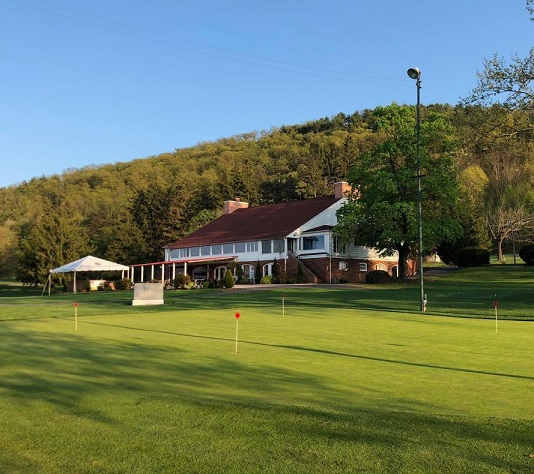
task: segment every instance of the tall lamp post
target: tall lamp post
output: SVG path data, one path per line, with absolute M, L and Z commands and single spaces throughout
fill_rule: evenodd
M 420 133 L 420 101 L 421 79 L 421 72 L 417 67 L 408 69 L 407 74 L 411 79 L 416 80 L 417 94 L 416 117 L 416 134 L 417 146 L 416 150 L 417 158 L 417 173 L 416 177 L 418 186 L 417 199 L 418 225 L 418 252 L 419 274 L 420 300 L 420 308 L 422 312 L 426 311 L 426 297 L 424 293 L 423 264 L 423 253 L 422 230 L 422 193 L 421 178 L 423 177 L 421 174 L 421 148 L 420 144 L 421 140 Z

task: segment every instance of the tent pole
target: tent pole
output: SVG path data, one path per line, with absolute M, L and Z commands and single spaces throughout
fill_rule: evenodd
M 76 282 L 76 269 L 74 272 L 73 289 L 73 293 L 77 293 Z
M 48 290 L 48 294 L 50 297 L 50 272 L 46 283 L 41 294 L 42 297 L 46 291 L 48 285 L 49 292 Z

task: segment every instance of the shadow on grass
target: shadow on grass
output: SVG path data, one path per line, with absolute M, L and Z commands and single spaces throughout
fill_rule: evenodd
M 293 345 L 273 344 L 254 341 L 240 340 L 240 344 L 254 345 L 301 351 L 319 353 L 324 354 L 386 363 L 451 371 L 510 378 L 519 379 L 534 380 L 534 376 L 530 376 L 478 370 L 454 367 L 436 365 L 382 358 L 346 353 L 324 349 Z M 212 336 L 197 335 L 170 331 L 141 328 L 119 325 L 90 321 L 85 321 L 86 324 L 90 324 L 124 329 L 128 330 L 170 335 L 182 337 L 203 339 L 232 342 L 236 340 L 234 339 Z
M 130 443 L 158 453 L 163 442 L 169 446 L 153 464 L 143 465 L 143 458 L 136 459 L 138 469 L 172 473 L 172 466 L 164 464 L 174 456 L 177 440 L 185 443 L 199 425 L 203 432 L 197 444 L 191 445 L 191 469 L 200 458 L 201 472 L 262 472 L 266 462 L 282 471 L 293 465 L 297 472 L 356 472 L 364 466 L 368 470 L 399 473 L 406 466 L 414 466 L 411 457 L 438 465 L 445 451 L 452 461 L 445 463 L 450 472 L 458 472 L 458 466 L 471 466 L 471 472 L 482 472 L 491 467 L 526 472 L 533 422 L 433 415 L 417 413 L 421 407 L 409 400 L 391 399 L 389 411 L 360 403 L 342 390 L 335 390 L 320 376 L 263 364 L 254 367 L 227 355 L 192 356 L 188 350 L 152 339 L 148 342 L 135 342 L 134 336 L 117 341 L 30 330 L 19 331 L 3 323 L 0 337 L 2 360 L 0 384 L 4 408 L 22 406 L 22 410 L 12 408 L 18 417 L 37 423 L 50 416 L 50 409 L 39 410 L 40 405 L 49 404 L 59 408 L 58 424 L 71 416 L 109 425 Z M 241 343 L 391 363 L 508 377 L 515 376 L 411 363 L 306 347 L 242 341 Z M 86 324 L 181 337 L 206 339 L 228 343 L 230 339 L 101 323 L 88 320 Z M 506 447 L 519 446 L 523 457 L 496 449 L 505 443 Z M 234 449 L 229 440 L 242 439 L 246 449 Z M 117 451 L 104 452 L 99 455 L 110 464 Z M 69 426 L 55 425 L 50 434 L 52 438 Z M 71 432 L 71 436 L 90 441 L 89 434 Z M 206 450 L 206 442 L 216 448 Z M 99 431 L 108 445 L 105 432 Z M 155 429 L 159 436 L 149 435 Z M 180 420 L 175 425 L 168 420 Z

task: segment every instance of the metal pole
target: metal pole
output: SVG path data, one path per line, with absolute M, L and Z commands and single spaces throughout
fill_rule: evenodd
M 418 221 L 418 239 L 419 275 L 420 297 L 420 308 L 422 312 L 426 311 L 426 305 L 424 293 L 423 257 L 422 223 L 422 206 L 421 163 L 421 157 L 420 110 L 420 96 L 421 84 L 420 73 L 416 79 L 417 93 L 416 118 L 417 159 L 417 178 L 418 186 L 417 199 Z
M 511 231 L 512 242 L 513 250 L 513 262 L 515 266 L 516 264 L 516 251 L 515 244 L 514 231 L 513 226 L 511 220 L 509 223 Z

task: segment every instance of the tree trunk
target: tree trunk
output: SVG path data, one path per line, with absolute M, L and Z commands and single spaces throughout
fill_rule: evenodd
M 498 252 L 498 262 L 500 263 L 504 263 L 504 260 L 502 246 L 503 242 L 505 239 L 505 234 L 501 234 L 498 240 L 497 250 Z
M 409 253 L 409 246 L 402 244 L 397 245 L 398 257 L 399 278 L 403 279 L 407 278 L 407 267 L 408 269 L 407 261 Z

